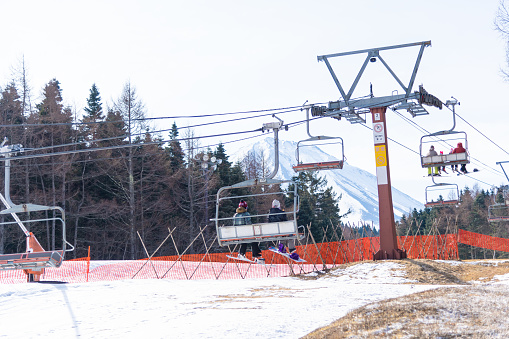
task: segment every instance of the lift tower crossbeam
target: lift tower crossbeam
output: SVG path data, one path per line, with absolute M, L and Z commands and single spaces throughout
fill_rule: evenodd
M 432 41 L 421 42 L 369 49 L 318 56 L 318 61 L 324 61 L 341 95 L 342 100 L 331 102 L 326 106 L 313 106 L 311 112 L 313 116 L 324 116 L 339 119 L 343 117 L 351 123 L 366 123 L 365 119 L 360 116 L 371 112 L 372 117 L 379 204 L 380 244 L 380 250 L 374 254 L 374 260 L 387 259 L 400 259 L 406 257 L 406 253 L 398 248 L 393 206 L 387 140 L 386 113 L 387 107 L 392 106 L 393 109 L 405 109 L 413 116 L 428 114 L 422 104 L 432 105 L 441 108 L 441 101 L 429 94 L 420 85 L 419 92 L 411 92 L 425 47 L 430 46 Z M 381 62 L 404 91 L 404 94 L 356 100 L 352 100 L 352 95 L 369 62 L 374 62 L 379 59 Z M 381 51 L 408 47 L 421 46 L 407 87 L 393 71 L 380 54 Z M 355 54 L 363 54 L 367 55 L 350 89 L 346 92 L 329 62 L 330 58 Z

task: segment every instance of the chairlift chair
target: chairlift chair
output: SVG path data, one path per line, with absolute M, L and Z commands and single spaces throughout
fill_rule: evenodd
M 296 156 L 297 164 L 292 167 L 295 172 L 334 169 L 342 169 L 344 162 L 344 146 L 342 137 L 318 136 L 313 136 L 310 134 L 309 123 L 310 122 L 309 115 L 309 111 L 310 107 L 306 107 L 306 119 L 308 139 L 302 140 L 297 143 Z M 322 145 L 332 145 L 335 147 L 339 147 L 341 152 L 337 160 L 329 161 L 311 162 L 307 159 L 303 159 L 302 155 L 300 151 L 304 147 L 314 147 Z
M 426 201 L 425 203 L 425 207 L 438 207 L 456 205 L 459 203 L 459 189 L 457 184 L 443 183 L 435 183 L 433 176 L 432 179 L 434 184 L 425 188 L 425 197 Z M 445 195 L 446 199 L 443 199 Z
M 46 267 L 60 267 L 65 257 L 65 252 L 74 250 L 74 248 L 66 239 L 65 214 L 64 210 L 60 207 L 56 206 L 47 206 L 32 204 L 23 204 L 17 205 L 12 202 L 10 198 L 10 153 L 22 151 L 20 145 L 8 146 L 4 146 L 5 139 L 0 148 L 0 155 L 5 156 L 5 197 L 0 193 L 0 199 L 6 209 L 0 211 L 0 216 L 2 216 L 2 222 L 0 222 L 0 227 L 4 227 L 11 224 L 17 224 L 26 237 L 26 251 L 22 253 L 4 254 L 0 255 L 0 271 L 5 270 L 16 270 L 21 269 L 26 273 L 28 281 L 39 281 Z M 34 230 L 37 225 L 45 225 L 49 222 L 56 224 L 59 223 L 62 231 L 62 245 L 60 249 L 46 251 L 40 244 L 33 232 L 30 232 L 25 225 L 31 224 Z M 38 212 L 42 212 L 47 216 L 39 219 L 31 219 L 29 218 Z M 18 216 L 23 215 L 23 220 Z
M 265 241 L 279 241 L 300 238 L 303 233 L 303 227 L 297 225 L 297 217 L 299 202 L 297 190 L 297 185 L 291 180 L 263 179 L 252 179 L 231 186 L 223 187 L 217 192 L 216 209 L 216 218 L 211 220 L 215 222 L 219 245 L 222 246 L 245 243 Z M 293 195 L 293 210 L 284 213 L 287 217 L 288 221 L 268 223 L 268 207 L 267 213 L 255 214 L 250 214 L 251 224 L 238 226 L 234 226 L 233 210 L 231 217 L 220 218 L 220 211 L 222 211 L 221 203 L 230 200 L 238 201 L 243 200 L 250 202 L 262 197 L 266 197 L 268 201 L 272 201 L 272 198 L 284 195 L 284 192 L 279 191 L 273 192 L 266 192 L 269 190 L 262 190 L 262 193 L 235 196 L 227 195 L 228 191 L 241 188 L 264 187 L 271 185 L 276 185 L 280 186 L 292 183 L 294 188 Z M 299 235 L 299 228 L 302 229 Z
M 495 200 L 494 204 L 488 207 L 488 221 L 492 222 L 507 221 L 509 220 L 509 205 L 508 207 L 509 199 L 509 191 L 506 185 L 498 194 L 502 193 L 503 202 L 496 202 L 496 194 L 493 200 Z
M 421 137 L 420 146 L 420 151 L 421 165 L 423 168 L 434 167 L 440 167 L 454 165 L 466 164 L 470 163 L 470 159 L 468 151 L 468 142 L 466 133 L 457 131 L 445 131 L 426 135 Z M 433 156 L 428 156 L 426 155 L 429 149 L 432 145 L 435 146 L 435 150 L 440 154 L 440 146 L 445 144 L 444 153 Z M 461 142 L 466 151 L 465 153 L 449 153 L 449 148 L 455 148 L 458 142 Z
M 509 207 L 504 203 L 496 203 L 498 204 L 490 205 L 488 208 L 488 221 L 492 222 L 509 221 Z
M 445 104 L 447 107 L 452 106 L 453 120 L 453 125 L 451 129 L 437 132 L 421 137 L 420 144 L 420 153 L 421 165 L 423 168 L 436 167 L 441 167 L 451 165 L 470 164 L 468 149 L 467 133 L 459 131 L 454 131 L 456 124 L 456 120 L 455 105 L 460 104 L 456 99 L 452 97 L 452 100 L 448 100 Z M 458 142 L 461 142 L 466 151 L 463 153 L 450 153 L 448 149 L 456 147 Z M 428 156 L 424 154 L 428 152 L 431 145 L 437 145 L 435 149 L 439 155 L 433 156 Z M 441 145 L 445 147 L 444 154 L 439 154 L 441 150 L 437 150 Z

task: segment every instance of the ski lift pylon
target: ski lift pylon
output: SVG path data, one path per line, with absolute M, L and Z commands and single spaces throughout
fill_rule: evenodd
M 308 139 L 302 140 L 297 143 L 296 156 L 297 164 L 292 167 L 295 172 L 306 171 L 322 170 L 333 169 L 342 169 L 344 162 L 344 146 L 342 137 L 318 136 L 312 136 L 310 133 L 309 122 L 310 124 L 309 113 L 310 108 L 309 106 L 305 108 L 306 110 L 306 120 Z M 300 151 L 303 147 L 307 147 L 323 145 L 327 145 L 329 144 L 333 144 L 337 146 L 339 145 L 341 149 L 339 160 L 328 161 L 312 162 L 304 162 L 301 156 Z M 317 145 L 316 141 L 325 141 L 322 143 Z
M 299 233 L 299 229 L 304 227 L 297 225 L 297 214 L 299 210 L 299 199 L 296 183 L 291 180 L 283 180 L 273 179 L 277 173 L 279 165 L 279 152 L 278 133 L 279 129 L 283 128 L 283 121 L 276 117 L 279 121 L 262 125 L 264 130 L 272 129 L 274 133 L 274 137 L 275 163 L 273 172 L 266 177 L 247 180 L 233 185 L 220 188 L 217 193 L 216 204 L 216 217 L 210 220 L 215 222 L 218 240 L 220 246 L 261 241 L 277 241 L 301 238 L 303 232 Z M 232 196 L 225 194 L 229 191 L 236 189 L 259 187 L 266 188 L 271 185 L 276 185 L 280 186 L 286 184 L 293 184 L 293 210 L 286 213 L 288 221 L 267 223 L 269 214 L 250 214 L 249 219 L 256 221 L 246 225 L 234 225 L 234 216 L 220 218 L 221 202 L 228 200 L 253 200 L 259 197 L 267 197 L 277 195 L 284 195 L 282 191 L 271 192 L 267 189 L 261 189 L 262 193 L 258 193 L 239 196 Z M 255 222 L 262 218 L 263 222 Z

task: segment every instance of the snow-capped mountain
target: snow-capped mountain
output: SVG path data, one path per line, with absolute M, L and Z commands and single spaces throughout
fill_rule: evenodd
M 335 193 L 342 196 L 339 205 L 341 215 L 349 210 L 352 212 L 346 217 L 342 219 L 346 222 L 356 223 L 363 221 L 378 225 L 378 192 L 376 176 L 368 172 L 345 163 L 342 170 L 328 170 L 320 171 L 319 175 L 325 177 L 328 186 L 332 187 Z M 296 174 L 291 167 L 296 163 L 295 156 L 296 142 L 279 140 L 279 167 L 276 178 L 281 179 L 289 179 Z M 258 154 L 262 153 L 269 164 L 274 164 L 274 141 L 272 137 L 268 137 L 252 146 L 241 148 L 230 157 L 233 162 L 241 160 L 249 151 L 254 151 Z M 392 192 L 395 217 L 397 219 L 415 208 L 420 209 L 424 208 L 423 204 L 393 187 Z M 316 146 L 301 148 L 300 152 L 301 159 L 305 159 L 305 162 L 320 162 L 338 160 L 326 153 Z

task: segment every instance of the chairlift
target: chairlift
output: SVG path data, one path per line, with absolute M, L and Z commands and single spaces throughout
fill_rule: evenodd
M 494 196 L 495 204 L 488 206 L 488 221 L 493 222 L 505 221 L 509 220 L 509 191 L 506 185 L 502 190 L 501 194 L 503 198 L 503 202 L 496 202 L 496 197 L 498 194 Z
M 303 226 L 297 226 L 297 216 L 299 203 L 299 199 L 297 193 L 297 185 L 291 180 L 281 180 L 264 178 L 248 180 L 231 186 L 223 187 L 217 192 L 216 209 L 216 216 L 215 221 L 219 245 L 224 246 L 234 244 L 265 241 L 279 241 L 300 238 L 303 233 Z M 220 218 L 221 203 L 230 200 L 238 201 L 243 200 L 247 201 L 249 206 L 252 206 L 257 199 L 263 197 L 267 197 L 266 201 L 270 203 L 274 197 L 283 196 L 285 192 L 267 192 L 238 196 L 230 196 L 226 193 L 233 189 L 244 188 L 263 187 L 265 188 L 270 185 L 282 185 L 293 183 L 294 187 L 293 196 L 293 209 L 290 211 L 285 211 L 288 221 L 267 223 L 269 213 L 270 205 L 265 207 L 266 213 L 250 214 L 251 224 L 238 226 L 234 226 L 234 216 L 228 217 Z M 299 235 L 298 228 L 302 229 Z
M 282 128 L 283 122 L 278 118 L 279 122 L 274 123 L 264 124 L 263 130 L 273 129 L 274 133 L 275 165 L 273 172 L 266 177 L 247 180 L 233 185 L 220 188 L 217 193 L 216 204 L 216 217 L 210 220 L 215 222 L 218 240 L 220 246 L 245 243 L 265 241 L 277 241 L 301 238 L 305 227 L 297 225 L 297 214 L 299 210 L 299 200 L 296 183 L 291 180 L 283 180 L 273 179 L 277 173 L 279 165 L 278 131 Z M 285 211 L 288 221 L 267 223 L 270 206 L 266 206 L 267 214 L 250 214 L 251 224 L 246 225 L 234 226 L 234 217 L 220 218 L 220 211 L 224 208 L 220 205 L 229 200 L 233 200 L 237 202 L 242 199 L 248 202 L 252 206 L 259 197 L 270 203 L 275 196 L 282 196 L 285 194 L 281 190 L 271 191 L 269 186 L 274 185 L 281 187 L 281 185 L 293 184 L 294 189 L 293 194 L 293 209 L 290 211 Z M 235 189 L 246 189 L 259 187 L 261 193 L 256 193 L 239 196 L 233 196 L 227 194 Z M 303 230 L 299 233 L 299 229 Z
M 499 204 L 490 205 L 488 208 L 488 221 L 493 222 L 505 221 L 509 220 L 509 208 L 506 204 L 502 203 L 497 203 Z
M 23 204 L 17 205 L 12 202 L 10 198 L 10 155 L 14 152 L 22 152 L 21 145 L 4 146 L 6 140 L 0 145 L 0 155 L 5 156 L 5 197 L 0 193 L 0 200 L 6 208 L 0 211 L 0 216 L 2 216 L 2 222 L 0 222 L 0 227 L 5 227 L 6 225 L 17 224 L 26 237 L 26 251 L 22 253 L 4 254 L 0 255 L 0 271 L 5 270 L 16 270 L 21 269 L 26 273 L 28 281 L 39 281 L 41 276 L 44 272 L 44 268 L 51 267 L 57 268 L 61 266 L 65 256 L 65 252 L 73 251 L 74 247 L 66 241 L 65 212 L 61 207 L 55 206 L 47 206 L 32 204 Z M 46 223 L 53 223 L 57 226 L 61 227 L 62 235 L 61 237 L 62 245 L 60 249 L 46 251 L 40 244 L 33 232 L 28 231 L 26 225 L 30 224 L 33 230 L 38 225 L 46 225 Z M 45 217 L 37 219 L 29 219 L 39 212 L 43 212 Z M 18 216 L 23 215 L 23 220 Z M 71 249 L 66 249 L 68 244 Z
M 342 137 L 318 136 L 313 136 L 310 134 L 309 123 L 310 122 L 309 115 L 309 107 L 306 107 L 306 120 L 308 139 L 302 140 L 297 143 L 296 156 L 297 164 L 292 167 L 295 172 L 320 170 L 335 169 L 342 169 L 344 162 L 344 146 Z M 300 151 L 305 147 L 314 147 L 322 145 L 334 145 L 334 148 L 340 148 L 341 153 L 339 155 L 338 160 L 328 161 L 313 162 L 307 161 L 311 159 L 304 159 Z
M 466 164 L 470 163 L 470 157 L 469 159 L 467 134 L 464 132 L 454 130 L 456 122 L 455 117 L 455 105 L 459 104 L 457 100 L 453 98 L 455 100 L 448 100 L 445 105 L 447 106 L 452 105 L 453 117 L 453 127 L 449 130 L 436 132 L 431 134 L 422 136 L 420 140 L 420 152 L 421 166 L 424 168 Z M 444 154 L 440 154 L 433 156 L 426 155 L 431 146 L 435 146 L 435 152 L 440 153 L 439 145 L 445 145 Z M 458 143 L 461 143 L 467 152 L 461 153 L 450 153 L 449 148 L 455 148 Z
M 425 207 L 439 207 L 455 205 L 459 204 L 459 189 L 457 184 L 443 183 L 437 183 L 434 181 L 434 177 L 432 177 L 433 185 L 425 187 Z

